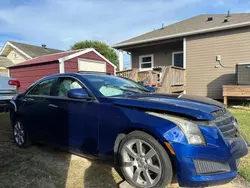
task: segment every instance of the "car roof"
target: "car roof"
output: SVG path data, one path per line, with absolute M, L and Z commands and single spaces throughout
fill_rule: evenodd
M 79 73 L 64 73 L 56 74 L 44 77 L 44 78 L 48 79 L 49 78 L 54 78 L 64 76 L 72 76 L 76 77 L 83 76 L 84 78 L 84 75 L 88 75 L 99 76 L 112 76 L 114 75 L 109 75 L 104 73 L 100 73 L 88 72 L 90 73 L 86 72 L 83 72 Z

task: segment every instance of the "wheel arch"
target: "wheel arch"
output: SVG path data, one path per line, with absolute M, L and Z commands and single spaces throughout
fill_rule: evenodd
M 15 102 L 11 101 L 10 102 L 9 111 L 9 115 L 11 122 L 12 126 L 13 126 L 16 120 L 17 116 L 16 111 L 17 113 L 17 108 Z
M 132 129 L 127 129 L 122 131 L 117 135 L 114 146 L 114 166 L 119 166 L 119 159 L 118 152 L 120 145 L 121 141 L 130 133 L 136 131 L 141 131 L 146 133 L 153 137 L 156 141 L 160 143 L 160 145 L 164 148 L 168 155 L 171 161 L 172 165 L 173 174 L 176 174 L 176 162 L 175 155 L 174 157 L 166 146 L 163 140 L 159 139 L 157 134 L 152 131 L 149 130 L 144 128 L 130 128 Z

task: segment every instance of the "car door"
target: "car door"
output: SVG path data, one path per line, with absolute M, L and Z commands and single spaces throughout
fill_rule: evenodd
M 22 104 L 20 107 L 20 116 L 29 133 L 29 135 L 32 140 L 45 142 L 49 142 L 52 140 L 50 132 L 50 127 L 52 123 L 51 120 L 53 119 L 53 115 L 55 112 L 55 110 L 49 106 L 50 104 L 51 91 L 54 84 L 55 84 L 56 78 L 50 78 L 52 79 L 47 79 L 42 81 L 34 86 L 30 91 L 22 97 Z
M 98 132 L 99 110 L 99 104 L 96 100 L 82 99 L 76 99 L 68 98 L 67 94 L 70 89 L 81 88 L 86 88 L 80 81 L 73 77 L 60 77 L 58 80 L 53 92 L 54 97 L 51 103 L 57 110 L 56 117 L 57 122 L 54 126 L 54 130 L 53 135 L 56 143 L 63 146 L 81 153 L 86 154 L 94 155 L 97 153 L 98 143 Z

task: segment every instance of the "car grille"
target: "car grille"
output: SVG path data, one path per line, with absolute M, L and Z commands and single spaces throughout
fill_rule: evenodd
M 222 133 L 225 138 L 232 138 L 236 137 L 237 133 L 237 129 L 236 125 L 237 123 L 235 119 L 226 109 L 221 109 L 223 110 L 216 111 L 211 114 L 216 118 L 215 123 Z
M 230 167 L 228 163 L 223 163 L 215 161 L 201 160 L 194 160 L 194 163 L 196 171 L 199 174 L 203 174 L 220 173 L 225 173 L 230 171 Z

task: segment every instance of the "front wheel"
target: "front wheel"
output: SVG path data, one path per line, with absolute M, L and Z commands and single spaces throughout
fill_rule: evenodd
M 16 120 L 14 125 L 13 128 L 13 135 L 14 141 L 17 146 L 21 148 L 26 147 L 30 145 L 30 142 L 28 138 L 28 134 L 26 129 L 25 128 L 19 120 Z
M 126 136 L 122 141 L 119 149 L 119 153 L 121 161 L 121 171 L 128 183 L 135 187 L 145 187 L 149 188 L 158 187 L 165 187 L 171 182 L 173 174 L 171 161 L 168 154 L 162 146 L 150 135 L 140 131 L 134 131 Z

